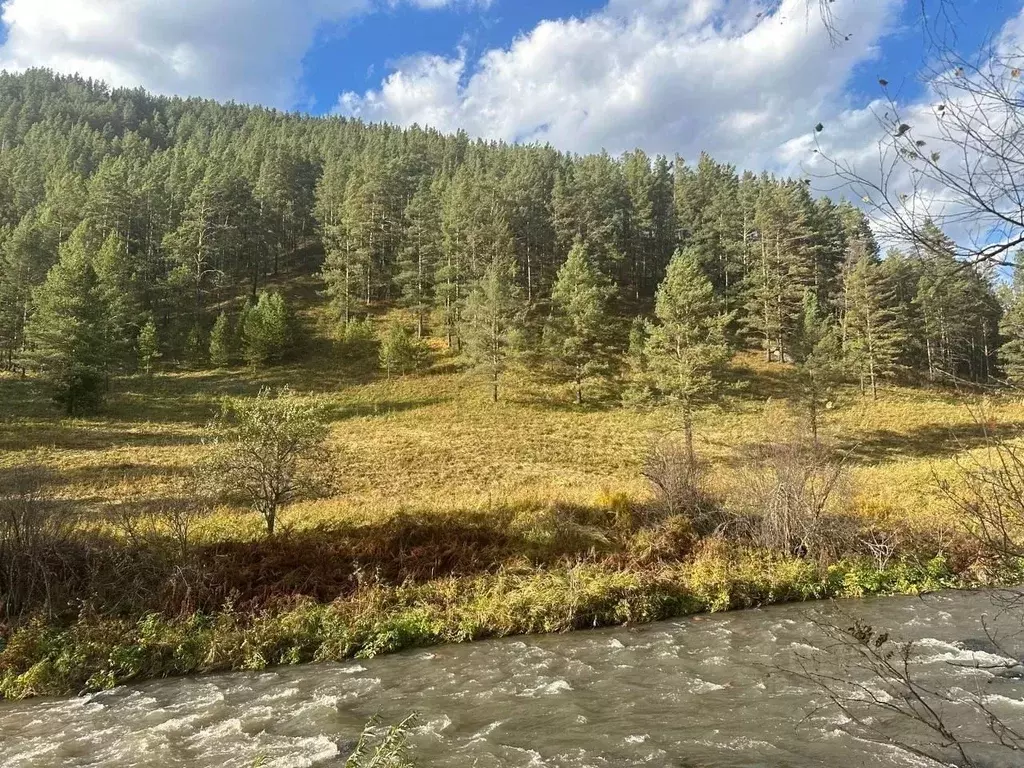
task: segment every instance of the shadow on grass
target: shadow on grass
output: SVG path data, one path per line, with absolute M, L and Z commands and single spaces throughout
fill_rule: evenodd
M 922 426 L 909 430 L 877 430 L 850 443 L 847 448 L 851 459 L 863 463 L 877 463 L 906 458 L 924 459 L 929 458 L 947 458 L 963 452 L 983 447 L 990 442 L 1003 440 L 1019 436 L 1024 428 L 1024 422 L 1010 422 L 996 425 L 973 424 L 950 427 L 935 425 Z
M 111 616 L 153 611 L 175 616 L 220 609 L 228 602 L 241 609 L 257 609 L 306 597 L 325 603 L 348 596 L 366 585 L 411 585 L 439 579 L 494 573 L 509 567 L 533 567 L 604 558 L 623 551 L 606 510 L 568 507 L 560 509 L 530 510 L 529 525 L 515 524 L 524 510 L 505 508 L 487 513 L 464 511 L 442 516 L 410 513 L 368 524 L 339 525 L 281 532 L 270 538 L 203 541 L 192 544 L 184 555 L 171 537 L 151 534 L 127 542 L 109 534 L 86 532 L 62 543 L 50 570 L 59 580 L 24 606 L 26 614 L 41 609 L 47 596 L 59 595 L 60 603 L 71 606 L 88 599 L 93 608 Z M 122 512 L 160 514 L 187 502 L 179 498 L 143 501 L 141 506 L 123 505 Z

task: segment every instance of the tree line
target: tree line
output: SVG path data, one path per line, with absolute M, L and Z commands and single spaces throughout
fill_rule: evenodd
M 881 255 L 865 216 L 853 205 L 813 196 L 806 181 L 751 173 L 701 155 L 695 163 L 645 153 L 570 155 L 545 146 L 473 141 L 465 135 L 301 115 L 203 100 L 159 97 L 41 70 L 0 75 L 0 362 L 9 370 L 37 370 L 56 382 L 62 403 L 72 412 L 87 407 L 114 374 L 151 370 L 157 359 L 194 365 L 265 364 L 286 355 L 291 344 L 287 307 L 267 281 L 310 249 L 323 248 L 322 274 L 328 296 L 344 324 L 359 319 L 382 301 L 406 308 L 416 340 L 432 334 L 489 371 L 494 394 L 511 350 L 543 352 L 549 368 L 583 400 L 587 383 L 621 366 L 647 373 L 644 347 L 666 346 L 664 304 L 665 285 L 707 280 L 691 299 L 707 317 L 691 319 L 732 346 L 759 346 L 769 361 L 805 358 L 811 315 L 845 367 L 868 388 L 889 377 L 984 381 L 1024 371 L 1024 330 L 1016 287 L 1004 287 L 980 268 L 958 263 L 952 242 L 930 224 L 911 251 Z M 386 350 L 416 349 L 395 331 Z M 635 375 L 636 391 L 652 388 Z

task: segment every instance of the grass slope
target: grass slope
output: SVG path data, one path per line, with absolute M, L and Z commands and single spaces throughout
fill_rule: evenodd
M 196 581 L 179 591 L 172 570 L 140 571 L 132 599 L 87 601 L 74 616 L 47 617 L 1 629 L 0 697 L 65 693 L 158 676 L 368 655 L 421 644 L 635 621 L 791 599 L 937 588 L 971 582 L 970 564 L 943 550 L 960 530 L 935 489 L 935 476 L 950 476 L 955 462 L 983 445 L 986 435 L 1013 435 L 1024 422 L 1024 405 L 1012 397 L 983 402 L 978 396 L 904 388 L 887 389 L 878 401 L 862 397 L 853 387 L 841 392 L 825 421 L 851 463 L 849 511 L 870 526 L 897 526 L 920 533 L 926 545 L 880 568 L 859 559 L 822 566 L 797 559 L 773 558 L 715 542 L 693 543 L 677 530 L 645 530 L 633 516 L 650 498 L 639 469 L 654 438 L 676 427 L 671 410 L 633 411 L 614 404 L 574 407 L 571 394 L 521 373 L 510 377 L 502 403 L 491 404 L 486 387 L 438 349 L 431 369 L 415 376 L 383 381 L 370 361 L 339 345 L 313 279 L 292 279 L 286 284 L 306 330 L 298 363 L 254 374 L 246 370 L 172 371 L 118 381 L 102 416 L 70 420 L 57 417 L 36 381 L 0 379 L 0 482 L 28 468 L 42 478 L 45 492 L 85 510 L 88 530 L 115 542 L 121 534 L 110 522 L 127 511 L 152 513 L 180 501 L 180 476 L 205 456 L 204 429 L 223 395 L 252 396 L 262 387 L 283 385 L 324 398 L 330 408 L 333 447 L 342 458 L 343 474 L 336 497 L 294 505 L 283 515 L 283 534 L 266 542 L 259 519 L 244 509 L 221 506 L 195 529 L 188 562 Z M 714 490 L 727 500 L 744 490 L 755 446 L 792 429 L 793 371 L 750 354 L 737 357 L 732 366 L 733 389 L 721 405 L 701 413 L 697 423 L 700 453 L 712 463 Z

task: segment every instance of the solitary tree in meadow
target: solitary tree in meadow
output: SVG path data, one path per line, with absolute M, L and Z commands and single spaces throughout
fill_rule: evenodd
M 609 319 L 608 306 L 613 290 L 592 264 L 585 246 L 581 241 L 577 241 L 557 275 L 551 296 L 552 310 L 544 329 L 544 346 L 555 375 L 563 381 L 572 384 L 577 404 L 583 404 L 585 384 L 608 373 L 610 358 L 607 344 Z
M 286 387 L 275 394 L 265 388 L 254 398 L 233 398 L 225 401 L 219 418 L 213 425 L 215 453 L 214 473 L 224 491 L 242 499 L 264 519 L 268 535 L 273 535 L 280 511 L 291 503 L 301 498 L 319 495 L 330 485 L 331 456 L 325 446 L 329 428 L 322 406 L 317 402 L 300 397 Z
M 681 409 L 687 454 L 692 463 L 695 459 L 693 440 L 693 415 L 696 408 L 719 394 L 722 386 L 718 374 L 730 355 L 724 332 L 728 317 L 722 313 L 712 285 L 702 269 L 694 252 L 688 249 L 676 253 L 670 262 L 666 276 L 657 291 L 655 313 L 657 321 L 650 325 L 645 348 L 649 374 L 657 396 L 678 405 Z

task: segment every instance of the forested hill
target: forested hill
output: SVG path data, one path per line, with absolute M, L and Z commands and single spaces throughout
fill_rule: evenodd
M 636 150 L 623 155 L 568 155 L 546 147 L 472 141 L 464 134 L 368 125 L 339 118 L 318 118 L 204 100 L 156 97 L 139 90 L 111 90 L 97 82 L 37 70 L 0 76 L 0 346 L 6 367 L 32 366 L 46 342 L 73 327 L 44 322 L 64 294 L 77 302 L 60 310 L 97 321 L 73 324 L 76 334 L 91 326 L 108 370 L 130 370 L 138 363 L 140 343 L 172 362 L 204 342 L 224 307 L 233 315 L 297 249 L 322 240 L 328 294 L 346 320 L 360 316 L 368 305 L 387 300 L 411 310 L 426 331 L 458 347 L 466 298 L 489 264 L 507 264 L 518 285 L 514 295 L 528 317 L 544 318 L 558 271 L 576 242 L 602 279 L 614 286 L 614 313 L 625 320 L 648 313 L 673 252 L 689 248 L 715 287 L 735 342 L 759 346 L 778 359 L 796 345 L 809 297 L 839 326 L 851 361 L 874 374 L 918 372 L 985 379 L 996 367 L 1003 310 L 988 279 L 972 269 L 958 270 L 941 233 L 934 230 L 930 252 L 880 255 L 864 217 L 854 206 L 814 197 L 806 182 L 744 172 L 702 156 L 693 164 Z

